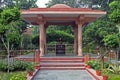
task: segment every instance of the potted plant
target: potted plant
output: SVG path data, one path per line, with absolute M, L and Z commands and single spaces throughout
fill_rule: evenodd
M 31 76 L 32 76 L 34 71 L 34 67 L 32 65 L 28 65 L 26 69 L 30 77 Z
M 106 69 L 105 68 L 102 72 L 102 74 L 103 80 L 108 80 L 108 74 L 110 74 L 110 70 Z
M 87 68 L 91 68 L 91 67 L 93 63 L 93 61 L 91 60 L 85 63 L 88 64 L 86 66 Z
M 101 66 L 99 64 L 95 66 L 96 74 L 96 75 L 100 76 L 101 74 Z

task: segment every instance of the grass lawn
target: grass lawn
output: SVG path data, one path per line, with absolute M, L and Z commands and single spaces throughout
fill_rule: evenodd
M 2 72 L 0 71 L 0 80 L 27 80 L 25 78 L 27 73 L 28 73 L 24 71 L 18 71 L 18 72 L 10 72 L 9 74 L 7 72 Z M 23 77 L 22 79 L 21 77 Z M 12 79 L 11 79 L 12 76 Z M 19 76 L 19 75 L 21 75 Z M 20 78 L 19 77 L 20 77 Z M 21 79 L 20 78 L 21 78 Z
M 120 80 L 120 74 L 109 74 L 109 80 Z

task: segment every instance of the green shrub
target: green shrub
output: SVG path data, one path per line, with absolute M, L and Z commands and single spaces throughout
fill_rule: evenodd
M 109 78 L 109 80 L 120 80 L 120 75 L 110 75 Z
M 110 75 L 111 73 L 112 72 L 108 69 L 103 69 L 102 71 L 102 75 Z
M 120 65 L 111 64 L 109 67 L 109 69 L 112 73 L 116 74 L 120 74 Z
M 7 67 L 8 69 L 7 64 L 8 63 L 6 63 L 2 61 L 0 61 L 0 71 L 7 71 Z
M 101 68 L 100 62 L 99 61 L 91 60 L 86 63 L 87 64 L 91 66 L 91 68 L 99 70 L 98 69 L 100 70 Z
M 104 68 L 108 68 L 110 66 L 111 62 L 105 62 L 104 64 Z
M 92 64 L 95 62 L 92 60 L 89 61 L 85 63 L 89 65 L 92 67 Z
M 34 69 L 34 65 L 31 63 L 32 64 L 27 65 L 26 69 L 29 73 L 30 72 L 32 71 L 33 73 Z
M 101 69 L 101 65 L 99 61 L 93 61 L 92 68 L 95 69 L 99 69 L 100 70 Z
M 11 71 L 23 71 L 27 69 L 27 67 L 32 63 L 20 61 L 16 61 L 12 64 L 10 64 L 9 69 Z M 4 62 L 0 61 L 0 71 L 5 71 L 5 73 L 8 69 L 8 64 Z
M 26 73 L 24 72 L 20 72 L 22 73 L 12 75 L 10 79 L 11 80 L 26 80 Z

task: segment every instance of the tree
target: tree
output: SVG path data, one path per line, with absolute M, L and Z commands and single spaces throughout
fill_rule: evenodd
M 32 7 L 37 7 L 36 2 L 38 0 L 21 0 L 23 1 L 19 0 L 0 0 L 0 9 L 5 9 L 3 8 L 7 6 L 8 7 L 12 7 L 17 6 L 21 9 L 28 9 Z
M 114 49 L 118 47 L 118 43 L 117 39 L 118 35 L 114 34 L 110 34 L 106 36 L 105 36 L 103 40 L 106 47 L 108 47 Z
M 20 12 L 18 8 L 15 7 L 11 9 L 9 8 L 7 8 L 2 11 L 0 15 L 0 38 L 7 51 L 8 55 L 8 73 L 9 71 L 9 63 L 10 51 L 10 47 L 11 49 L 14 45 L 15 47 L 15 44 L 19 44 L 20 36 L 20 32 L 18 27 L 20 24 L 21 16 Z
M 120 1 L 118 0 L 116 0 L 112 2 L 111 1 L 110 5 L 109 5 L 111 10 L 109 16 L 110 20 L 114 22 L 115 23 L 117 28 L 118 28 L 119 32 L 118 35 L 117 40 L 119 44 L 118 51 L 119 54 L 118 55 L 120 60 Z
M 17 6 L 21 9 L 26 9 L 33 8 L 37 7 L 36 2 L 38 1 L 36 0 L 22 0 L 24 1 L 16 0 L 11 1 L 13 2 L 13 4 Z
M 51 0 L 45 5 L 48 7 L 49 7 L 56 4 L 66 4 L 74 8 L 79 8 L 77 7 L 84 8 L 97 8 L 98 10 L 98 8 L 106 11 L 107 10 L 108 12 L 109 8 L 109 3 L 114 0 Z
M 83 44 L 85 44 L 91 46 L 94 44 L 96 44 L 94 45 L 104 46 L 104 44 L 102 40 L 103 40 L 103 38 L 109 34 L 117 33 L 118 31 L 114 23 L 107 21 L 102 20 L 98 20 L 95 22 L 90 24 L 83 29 Z

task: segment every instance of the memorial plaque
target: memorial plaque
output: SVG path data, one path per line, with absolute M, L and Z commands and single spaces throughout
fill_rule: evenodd
M 61 44 L 57 44 L 59 45 L 56 45 L 56 55 L 62 55 L 60 56 L 65 55 L 65 45 Z

